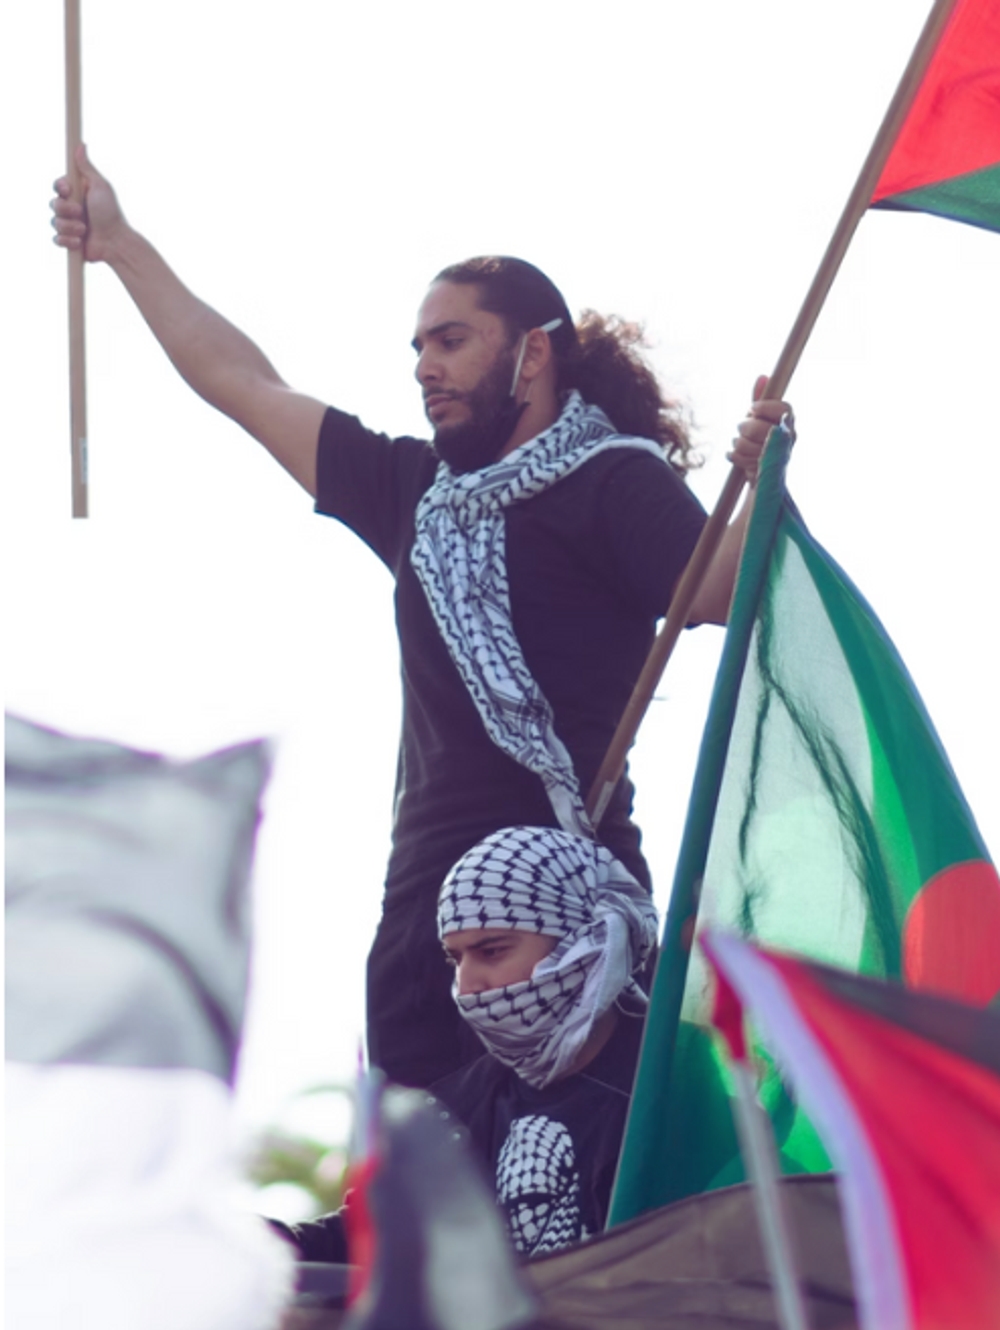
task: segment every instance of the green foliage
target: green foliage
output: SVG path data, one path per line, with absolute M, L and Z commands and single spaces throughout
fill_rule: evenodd
M 296 1130 L 295 1119 L 303 1116 L 302 1109 L 311 1107 L 306 1101 L 324 1095 L 342 1096 L 353 1104 L 353 1093 L 346 1085 L 322 1084 L 311 1088 L 294 1097 L 281 1115 L 282 1121 L 264 1130 L 257 1139 L 245 1166 L 248 1180 L 260 1190 L 276 1184 L 289 1184 L 299 1187 L 314 1200 L 316 1214 L 327 1213 L 338 1208 L 342 1202 L 348 1154 L 347 1131 L 336 1131 L 335 1116 L 331 1111 L 329 1124 L 325 1123 L 313 1103 L 309 1130 Z M 316 1130 L 318 1117 L 321 1130 Z

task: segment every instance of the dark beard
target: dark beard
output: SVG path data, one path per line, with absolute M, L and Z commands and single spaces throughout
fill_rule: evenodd
M 511 437 L 528 403 L 518 404 L 510 390 L 514 369 L 514 353 L 501 356 L 470 393 L 462 395 L 471 413 L 466 423 L 437 429 L 433 441 L 434 452 L 454 472 L 461 474 L 477 471 L 495 461 Z

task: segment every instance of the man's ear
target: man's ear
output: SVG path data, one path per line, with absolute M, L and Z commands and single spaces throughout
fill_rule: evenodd
M 540 328 L 535 328 L 528 332 L 519 377 L 520 383 L 526 388 L 542 376 L 547 369 L 551 369 L 553 376 L 555 372 L 555 358 L 549 334 Z

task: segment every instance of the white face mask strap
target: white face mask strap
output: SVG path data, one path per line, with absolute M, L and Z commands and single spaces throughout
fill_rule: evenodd
M 514 372 L 511 390 L 511 396 L 515 396 L 517 386 L 520 376 L 527 345 L 527 340 L 530 333 L 525 333 L 522 338 Z M 562 318 L 556 318 L 539 327 L 539 331 L 550 334 L 563 324 Z M 524 400 L 527 403 L 530 393 L 530 384 Z
M 511 396 L 515 395 L 522 367 L 527 345 L 528 333 L 525 333 L 522 337 L 514 371 L 511 390 Z

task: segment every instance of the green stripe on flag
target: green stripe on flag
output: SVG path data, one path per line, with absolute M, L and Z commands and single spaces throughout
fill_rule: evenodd
M 956 176 L 935 184 L 895 194 L 880 200 L 871 206 L 882 209 L 926 212 L 995 231 L 1000 231 L 1000 163 L 965 175 Z

